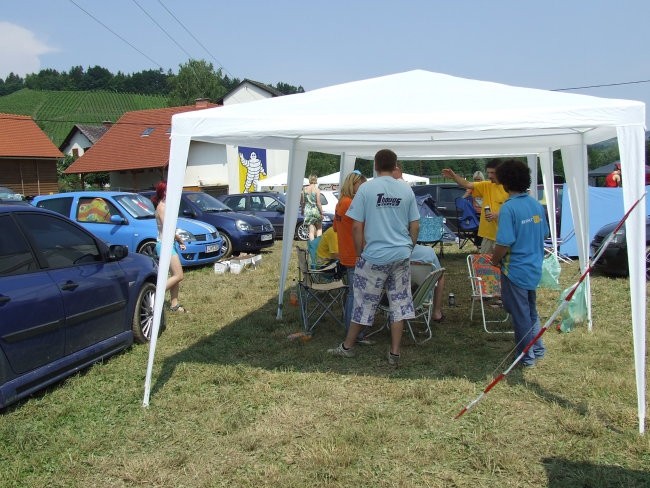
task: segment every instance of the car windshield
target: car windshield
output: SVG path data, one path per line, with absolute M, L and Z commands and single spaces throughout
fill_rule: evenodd
M 133 217 L 137 219 L 146 219 L 155 218 L 155 209 L 150 199 L 138 194 L 123 194 L 115 196 L 115 200 Z
M 197 206 L 204 212 L 232 212 L 232 209 L 223 203 L 212 196 L 206 193 L 189 193 L 185 195 L 191 202 Z
M 21 195 L 16 193 L 11 189 L 7 187 L 0 186 L 0 199 L 13 200 L 22 200 L 22 196 Z

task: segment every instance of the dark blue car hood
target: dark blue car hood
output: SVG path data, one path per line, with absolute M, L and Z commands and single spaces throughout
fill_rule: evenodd
M 252 226 L 259 226 L 270 223 L 268 219 L 237 212 L 203 212 L 202 215 L 205 220 L 212 222 L 212 221 L 227 220 L 235 221 L 240 220 L 245 222 Z

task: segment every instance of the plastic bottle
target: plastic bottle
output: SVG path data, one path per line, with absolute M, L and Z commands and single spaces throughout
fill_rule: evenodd
M 289 297 L 289 301 L 290 305 L 295 306 L 299 305 L 298 304 L 297 286 L 296 281 L 294 278 L 292 287 L 290 291 Z

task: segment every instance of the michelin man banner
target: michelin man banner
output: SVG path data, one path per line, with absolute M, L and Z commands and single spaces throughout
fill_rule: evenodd
M 267 170 L 266 149 L 243 147 L 239 146 L 239 172 L 240 192 L 244 193 L 256 191 L 256 185 L 258 181 L 266 178 L 267 174 Z

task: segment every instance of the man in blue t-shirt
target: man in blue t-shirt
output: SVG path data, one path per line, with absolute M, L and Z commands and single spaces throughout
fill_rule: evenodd
M 498 229 L 492 263 L 501 267 L 501 291 L 504 308 L 511 314 L 515 334 L 516 350 L 521 357 L 519 362 L 524 366 L 534 366 L 536 361 L 543 358 L 546 350 L 542 342 L 539 338 L 526 353 L 522 355 L 524 349 L 540 331 L 540 323 L 536 307 L 536 289 L 541 277 L 544 254 L 544 240 L 547 230 L 545 213 L 541 204 L 526 192 L 531 183 L 530 170 L 522 161 L 509 160 L 501 163 L 496 170 L 496 178 L 508 193 L 509 197 L 500 209 Z
M 419 214 L 414 194 L 410 187 L 392 177 L 397 163 L 397 156 L 392 150 L 384 149 L 377 152 L 374 159 L 377 176 L 360 187 L 346 213 L 353 221 L 352 232 L 357 255 L 352 291 L 354 298 L 351 324 L 344 342 L 336 348 L 327 350 L 331 354 L 346 357 L 354 356 L 353 346 L 359 333 L 367 326 L 371 326 L 384 288 L 389 300 L 391 328 L 391 346 L 388 352 L 388 363 L 397 367 L 404 319 L 415 318 L 410 287 L 410 274 L 409 259 L 419 231 Z

